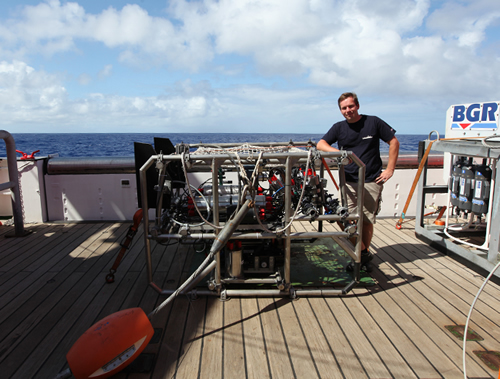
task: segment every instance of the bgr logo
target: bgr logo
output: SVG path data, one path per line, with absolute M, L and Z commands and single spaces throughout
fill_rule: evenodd
M 498 109 L 498 103 L 487 103 L 481 104 L 477 103 L 475 104 L 471 104 L 467 109 L 465 105 L 458 105 L 454 107 L 453 122 L 460 122 L 465 121 L 476 122 L 481 121 L 483 122 L 488 121 L 495 122 L 496 120 L 495 113 Z M 480 109 L 482 104 L 482 110 Z

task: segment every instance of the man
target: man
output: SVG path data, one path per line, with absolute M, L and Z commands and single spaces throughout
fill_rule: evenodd
M 317 149 L 325 152 L 340 151 L 330 145 L 336 142 L 341 150 L 351 151 L 366 165 L 365 178 L 364 207 L 363 212 L 361 266 L 366 266 L 371 261 L 373 257 L 369 250 L 373 234 L 375 220 L 379 210 L 383 185 L 393 176 L 399 152 L 399 142 L 395 136 L 395 130 L 378 117 L 359 114 L 359 102 L 356 94 L 349 92 L 341 95 L 338 100 L 339 109 L 346 120 L 335 123 L 317 144 Z M 358 166 L 353 163 L 345 166 L 346 182 L 346 189 L 350 211 L 354 211 L 356 204 Z M 389 144 L 389 159 L 386 169 L 382 172 L 382 161 L 380 155 L 380 139 Z M 347 268 L 352 270 L 352 263 Z

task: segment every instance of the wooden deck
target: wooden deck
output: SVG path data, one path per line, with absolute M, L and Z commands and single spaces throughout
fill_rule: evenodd
M 114 377 L 121 378 L 367 378 L 462 378 L 462 341 L 444 327 L 448 325 L 464 325 L 471 304 L 484 278 L 450 258 L 439 253 L 415 238 L 412 223 L 405 223 L 402 230 L 394 229 L 395 220 L 385 219 L 377 222 L 372 247 L 376 269 L 371 274 L 378 284 L 365 288 L 357 288 L 344 297 L 274 298 L 236 298 L 223 302 L 216 297 L 201 297 L 195 300 L 179 297 L 151 321 L 162 337 L 145 348 L 142 362 Z M 65 355 L 73 344 L 93 323 L 118 310 L 140 306 L 148 313 L 165 299 L 147 285 L 141 228 L 118 270 L 115 283 L 106 285 L 105 277 L 115 258 L 129 224 L 95 223 L 90 224 L 40 224 L 27 226 L 33 233 L 23 238 L 4 238 L 13 227 L 0 226 L 0 377 L 5 378 L 52 378 L 67 367 Z M 470 327 L 485 339 L 479 342 L 469 341 L 467 347 L 467 373 L 470 378 L 496 378 L 498 374 L 479 359 L 473 351 L 500 351 L 500 287 L 490 282 L 477 302 Z M 153 248 L 155 281 L 174 290 L 186 274 L 191 246 L 176 244 L 168 247 L 156 244 Z

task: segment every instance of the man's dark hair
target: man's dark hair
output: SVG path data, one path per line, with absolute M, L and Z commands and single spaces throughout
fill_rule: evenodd
M 340 103 L 346 99 L 350 97 L 352 97 L 357 107 L 358 106 L 359 108 L 359 103 L 357 95 L 353 92 L 345 92 L 347 93 L 343 93 L 340 97 L 339 96 L 338 103 L 340 109 Z

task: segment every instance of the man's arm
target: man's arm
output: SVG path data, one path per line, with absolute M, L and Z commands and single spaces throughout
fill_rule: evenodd
M 323 139 L 321 139 L 317 144 L 316 146 L 317 150 L 328 152 L 339 151 L 339 150 L 333 147 L 329 144 Z
M 389 146 L 389 154 L 388 163 L 386 169 L 375 179 L 376 183 L 383 184 L 393 176 L 397 161 L 399 153 L 399 142 L 395 136 L 388 142 Z

